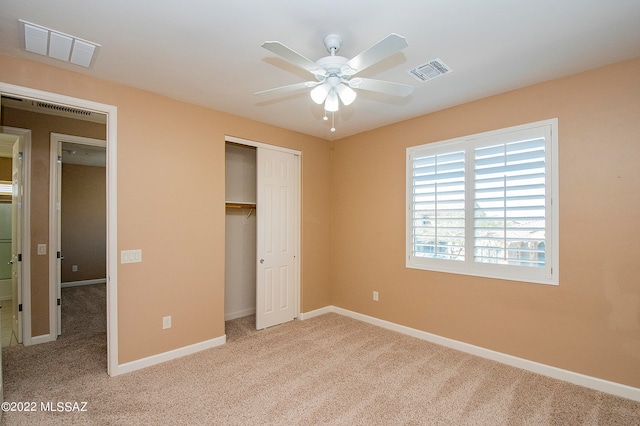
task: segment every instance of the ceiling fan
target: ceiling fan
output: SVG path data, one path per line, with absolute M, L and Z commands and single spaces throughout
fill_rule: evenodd
M 345 105 L 350 105 L 355 99 L 357 95 L 355 89 L 370 91 L 390 95 L 403 97 L 412 94 L 413 86 L 396 83 L 354 76 L 365 69 L 386 58 L 408 46 L 405 37 L 392 33 L 351 59 L 336 55 L 342 44 L 342 38 L 336 34 L 330 34 L 324 38 L 324 44 L 331 55 L 321 58 L 314 62 L 281 43 L 277 41 L 268 41 L 263 43 L 262 47 L 280 56 L 292 64 L 308 71 L 315 76 L 316 80 L 299 83 L 262 91 L 254 93 L 258 95 L 267 94 L 283 94 L 305 89 L 311 89 L 310 96 L 315 103 L 320 105 L 324 103 L 324 110 L 332 113 L 339 110 L 339 100 Z

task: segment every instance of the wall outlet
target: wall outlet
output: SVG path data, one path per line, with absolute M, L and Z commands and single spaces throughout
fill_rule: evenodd
M 374 301 L 378 301 L 379 300 L 378 293 L 377 291 L 373 291 L 373 299 Z
M 46 255 L 47 251 L 47 245 L 45 244 L 38 244 L 37 247 L 37 254 L 40 255 Z
M 78 265 L 72 265 L 72 272 L 77 272 L 78 270 Z
M 163 317 L 163 329 L 167 329 L 171 328 L 171 316 L 167 316 Z

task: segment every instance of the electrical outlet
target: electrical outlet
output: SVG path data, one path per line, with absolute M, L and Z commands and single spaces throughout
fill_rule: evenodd
M 163 329 L 167 329 L 171 328 L 171 316 L 167 316 L 163 317 Z
M 377 291 L 373 291 L 373 299 L 374 301 L 378 301 L 379 299 L 379 297 L 377 296 L 379 296 Z
M 78 265 L 72 265 L 72 272 L 77 272 L 78 270 Z

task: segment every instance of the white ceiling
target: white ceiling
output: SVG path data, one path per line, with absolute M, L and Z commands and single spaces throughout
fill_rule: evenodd
M 154 0 L 0 0 L 0 53 L 47 63 L 88 75 L 144 89 L 174 98 L 326 139 L 336 139 L 473 100 L 611 63 L 640 56 L 640 0 L 340 0 L 184 0 L 180 1 Z M 337 32 L 344 40 L 340 55 L 351 58 L 392 32 L 405 36 L 409 46 L 400 52 L 365 70 L 359 76 L 413 85 L 415 89 L 411 97 L 399 99 L 360 91 L 353 105 L 342 107 L 336 117 L 337 132 L 331 133 L 328 124 L 322 120 L 323 108 L 313 103 L 306 92 L 268 100 L 254 96 L 254 92 L 310 80 L 310 73 L 293 66 L 260 46 L 263 41 L 279 41 L 314 61 L 328 54 L 322 42 L 326 35 Z M 92 68 L 86 69 L 22 50 L 18 23 L 21 19 L 100 44 L 101 48 Z M 406 71 L 433 58 L 441 58 L 454 72 L 424 83 L 416 81 Z

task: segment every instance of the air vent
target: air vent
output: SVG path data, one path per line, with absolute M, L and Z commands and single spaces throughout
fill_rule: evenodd
M 89 111 L 77 109 L 61 105 L 52 104 L 41 102 L 37 102 L 36 105 L 38 108 L 42 108 L 47 109 L 58 112 L 76 115 L 81 115 L 86 117 L 90 117 L 92 113 Z
M 25 21 L 19 20 L 21 36 L 23 43 L 23 48 L 27 51 L 85 67 L 91 67 L 95 59 L 96 54 L 100 47 L 99 44 L 85 40 Z
M 441 60 L 437 58 L 418 66 L 408 71 L 408 73 L 414 77 L 417 81 L 425 82 L 446 74 L 452 72 L 452 69 L 448 66 Z
M 82 109 L 40 101 L 1 96 L 1 104 L 3 108 L 9 108 L 59 116 L 94 122 L 103 124 L 106 123 L 106 115 L 104 114 Z

